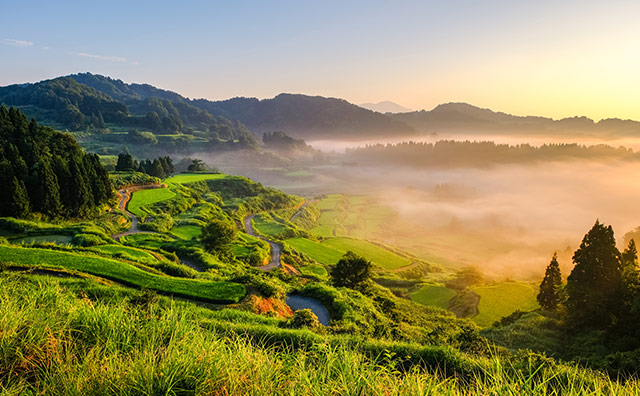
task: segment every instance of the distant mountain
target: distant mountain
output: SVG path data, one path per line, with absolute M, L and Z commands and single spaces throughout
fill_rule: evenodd
M 424 134 L 448 132 L 463 132 L 480 136 L 490 134 L 513 134 L 588 135 L 601 137 L 640 136 L 640 123 L 632 120 L 608 119 L 597 122 L 585 117 L 575 117 L 558 120 L 532 116 L 517 116 L 477 107 L 464 103 L 449 103 L 438 105 L 435 109 L 400 113 L 383 113 L 357 106 L 342 99 L 284 93 L 270 99 L 236 98 L 219 101 L 187 98 L 177 93 L 157 88 L 147 84 L 132 84 L 100 75 L 82 73 L 31 84 L 17 84 L 0 88 L 0 102 L 12 106 L 19 106 L 22 111 L 46 125 L 73 130 L 84 130 L 114 126 L 121 128 L 138 128 L 160 134 L 184 133 L 207 139 L 230 141 L 240 140 L 251 145 L 258 141 L 249 129 L 259 136 L 267 132 L 281 131 L 294 138 L 357 140 L 385 137 L 412 137 Z M 375 105 L 380 110 L 393 110 L 391 102 L 382 102 Z
M 412 110 L 402 106 L 394 102 L 390 101 L 384 101 L 376 103 L 363 103 L 358 106 L 377 112 L 382 113 L 402 113 L 411 112 Z
M 202 99 L 189 102 L 215 115 L 222 115 L 226 117 L 239 120 L 255 132 L 261 133 L 275 131 L 285 131 L 288 135 L 300 138 L 351 139 L 366 138 L 378 136 L 407 136 L 415 134 L 414 130 L 403 122 L 393 119 L 386 115 L 362 108 L 341 99 L 295 94 L 281 94 L 272 99 L 259 100 L 255 98 L 235 98 L 223 101 L 214 102 Z
M 596 135 L 600 137 L 629 136 L 640 136 L 640 122 L 629 120 L 607 119 L 596 122 L 586 117 L 574 117 L 555 120 L 549 118 L 533 116 L 516 116 L 509 114 L 481 108 L 465 103 L 447 103 L 436 106 L 433 110 L 428 111 L 424 110 L 390 115 L 393 118 L 409 125 L 416 129 L 420 133 L 428 133 L 450 131 L 458 131 L 470 133 L 510 133 L 574 135 Z

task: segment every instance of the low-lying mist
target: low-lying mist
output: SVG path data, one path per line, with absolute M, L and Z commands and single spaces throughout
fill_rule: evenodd
M 393 245 L 426 259 L 441 263 L 450 268 L 472 265 L 477 266 L 490 277 L 539 280 L 554 251 L 558 252 L 564 276 L 572 269 L 571 257 L 584 235 L 597 219 L 613 226 L 621 249 L 624 234 L 640 224 L 640 185 L 637 181 L 640 171 L 640 164 L 636 161 L 592 161 L 582 160 L 503 165 L 478 168 L 424 169 L 396 166 L 365 166 L 341 162 L 338 155 L 331 163 L 307 168 L 308 174 L 292 178 L 279 178 L 255 166 L 225 168 L 224 161 L 214 161 L 223 170 L 243 174 L 287 192 L 308 196 L 317 196 L 330 193 L 362 194 L 376 197 L 379 204 L 391 208 L 395 216 L 386 220 L 384 230 L 373 235 L 373 239 Z

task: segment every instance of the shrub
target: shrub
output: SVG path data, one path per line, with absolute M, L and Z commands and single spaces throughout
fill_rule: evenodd
M 295 328 L 304 328 L 306 327 L 311 328 L 315 328 L 320 326 L 318 318 L 310 309 L 302 309 L 294 312 L 294 316 L 290 321 L 289 326 Z
M 75 235 L 72 240 L 72 244 L 79 246 L 87 247 L 100 245 L 105 243 L 101 238 L 97 236 L 92 234 L 81 233 Z

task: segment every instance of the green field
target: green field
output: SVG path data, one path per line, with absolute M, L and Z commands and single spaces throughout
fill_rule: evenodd
M 253 218 L 253 225 L 256 231 L 257 231 L 261 234 L 271 236 L 275 236 L 280 234 L 286 230 L 286 227 L 279 223 L 267 218 L 265 219 L 262 215 L 258 215 Z
M 182 226 L 175 227 L 171 230 L 171 234 L 172 234 L 182 239 L 189 240 L 197 238 L 202 234 L 202 228 L 198 226 L 190 225 L 184 225 Z
M 140 249 L 119 245 L 112 244 L 114 245 L 103 245 L 91 248 L 90 250 L 93 250 L 106 253 L 117 257 L 131 260 L 147 264 L 153 264 L 158 262 L 157 258 L 145 251 Z
M 163 181 L 167 184 L 184 184 L 189 183 L 206 180 L 221 179 L 226 177 L 226 175 L 217 173 L 213 174 L 206 174 L 196 173 L 192 174 L 188 173 L 183 173 L 168 178 Z
M 28 236 L 20 238 L 12 239 L 9 241 L 12 243 L 35 243 L 52 242 L 58 244 L 70 244 L 73 238 L 71 235 L 53 234 L 49 235 L 40 235 Z
M 323 245 L 344 253 L 351 251 L 372 261 L 373 264 L 384 269 L 391 270 L 406 266 L 411 264 L 410 260 L 406 258 L 378 246 L 367 241 L 349 238 L 330 238 L 320 243 Z
M 335 265 L 345 253 L 326 246 L 320 243 L 304 238 L 292 238 L 285 241 L 297 250 L 306 254 L 314 260 L 319 263 L 327 265 Z
M 150 189 L 137 191 L 133 193 L 130 201 L 129 201 L 127 209 L 136 216 L 141 217 L 145 215 L 141 207 L 169 199 L 175 196 L 174 192 L 167 188 L 160 188 L 156 189 Z
M 121 240 L 138 246 L 145 247 L 159 248 L 168 242 L 172 242 L 174 239 L 168 236 L 152 233 L 140 233 L 124 236 Z
M 212 302 L 225 303 L 234 303 L 239 301 L 246 293 L 245 287 L 239 284 L 228 282 L 213 282 L 163 276 L 148 272 L 132 265 L 115 260 L 69 252 L 65 252 L 42 249 L 4 246 L 0 246 L 0 262 L 6 262 L 32 266 L 55 267 L 84 272 L 103 277 L 136 287 L 150 289 L 165 293 Z
M 505 316 L 507 316 L 517 310 L 527 311 L 539 308 L 536 298 L 536 291 L 534 287 L 527 284 L 512 282 L 504 282 L 494 285 L 476 287 L 472 290 L 480 296 L 480 300 L 478 308 L 479 314 L 472 319 L 480 326 L 488 326 Z
M 305 266 L 300 268 L 300 272 L 304 275 L 308 275 L 315 276 L 322 279 L 326 278 L 328 275 L 328 273 L 325 267 L 318 265 L 308 265 L 310 266 Z
M 424 285 L 416 292 L 410 294 L 409 297 L 412 300 L 420 303 L 426 305 L 434 306 L 445 309 L 448 309 L 450 300 L 457 295 L 455 291 L 446 287 L 434 285 Z

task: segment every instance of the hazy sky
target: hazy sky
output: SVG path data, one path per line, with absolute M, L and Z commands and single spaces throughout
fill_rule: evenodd
M 24 1 L 2 1 L 0 16 L 0 85 L 44 79 L 84 71 L 108 75 L 129 82 L 144 82 L 193 97 L 220 99 L 238 96 L 272 97 L 281 91 L 339 97 L 357 103 L 390 100 L 414 109 L 429 109 L 442 102 L 461 101 L 516 114 L 533 114 L 555 117 L 584 115 L 597 119 L 612 117 L 640 119 L 640 2 L 636 1 L 357 1 L 107 1 Z

